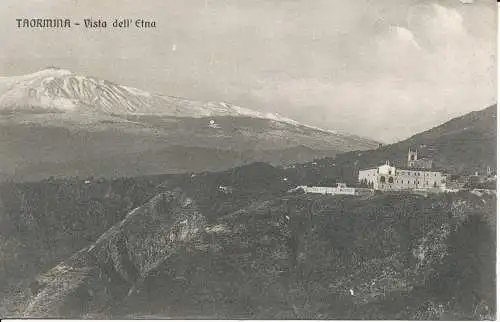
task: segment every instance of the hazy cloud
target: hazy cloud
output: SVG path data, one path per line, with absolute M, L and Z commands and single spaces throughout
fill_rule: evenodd
M 439 1 L 421 0 L 336 1 L 326 0 L 266 0 L 244 1 L 216 0 L 189 0 L 149 1 L 140 4 L 135 1 L 105 1 L 98 5 L 74 1 L 56 2 L 10 1 L 0 14 L 2 46 L 0 53 L 0 74 L 8 75 L 32 72 L 47 65 L 55 65 L 155 92 L 209 100 L 222 100 L 264 111 L 277 112 L 314 125 L 355 133 L 387 141 L 401 139 L 469 111 L 483 108 L 496 101 L 496 5 L 493 1 L 481 0 L 466 5 L 458 0 Z M 15 17 L 52 15 L 76 18 L 142 17 L 158 20 L 157 31 L 28 31 L 15 29 Z

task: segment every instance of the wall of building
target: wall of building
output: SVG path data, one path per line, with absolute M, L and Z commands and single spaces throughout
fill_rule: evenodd
M 446 178 L 440 172 L 408 169 L 403 169 L 389 168 L 385 165 L 372 169 L 361 170 L 358 177 L 360 183 L 373 183 L 373 188 L 376 190 L 390 190 L 394 191 L 401 190 L 425 190 L 444 189 L 446 186 Z
M 408 162 L 408 167 L 412 168 L 416 168 L 431 169 L 432 167 L 433 161 L 430 159 L 419 159 L 417 160 Z
M 394 189 L 425 189 L 440 188 L 444 186 L 446 182 L 440 172 L 432 171 L 427 171 L 407 169 L 398 169 L 396 177 L 394 179 Z
M 326 187 L 314 186 L 310 187 L 306 186 L 299 186 L 298 188 L 302 189 L 307 193 L 323 194 L 336 195 L 356 195 L 356 190 L 355 188 L 345 187 Z
M 377 180 L 377 168 L 372 169 L 360 170 L 358 176 L 358 180 L 359 182 L 368 186 L 372 186 Z

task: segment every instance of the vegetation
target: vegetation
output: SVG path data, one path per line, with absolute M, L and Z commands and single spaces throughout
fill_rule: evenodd
M 142 205 L 158 193 L 179 187 L 192 198 L 207 221 L 206 230 L 194 244 L 181 246 L 161 265 L 149 274 L 137 293 L 128 296 L 128 288 L 110 285 L 114 292 L 105 309 L 90 305 L 83 312 L 81 301 L 93 301 L 89 295 L 76 295 L 66 309 L 69 316 L 246 318 L 315 319 L 359 318 L 382 319 L 468 319 L 493 318 L 495 314 L 495 198 L 491 196 L 480 197 L 467 193 L 429 196 L 401 195 L 379 195 L 369 198 L 313 196 L 286 192 L 300 180 L 287 170 L 259 163 L 223 172 L 126 178 L 113 180 L 97 179 L 47 180 L 35 183 L 5 183 L 0 188 L 1 241 L 0 248 L 0 280 L 5 298 L 2 310 L 9 312 L 8 302 L 14 298 L 13 292 L 31 293 L 29 286 L 35 276 L 48 270 L 97 240 L 100 235 L 123 218 L 132 209 Z M 222 186 L 233 188 L 228 192 L 218 188 Z

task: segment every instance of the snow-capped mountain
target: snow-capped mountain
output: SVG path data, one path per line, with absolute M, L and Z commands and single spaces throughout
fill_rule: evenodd
M 93 77 L 78 75 L 68 70 L 51 67 L 34 73 L 22 76 L 8 77 L 0 77 L 0 110 L 8 110 L 29 111 L 35 108 L 37 111 L 64 112 L 89 111 L 109 114 L 128 115 L 157 115 L 179 117 L 241 116 L 273 120 L 296 125 L 300 123 L 274 113 L 264 113 L 222 102 L 201 102 L 178 97 L 153 94 L 136 88 L 120 85 Z
M 0 151 L 8 151 L 0 156 L 0 177 L 42 178 L 53 175 L 65 175 L 124 176 L 152 173 L 219 170 L 255 161 L 263 161 L 278 164 L 307 161 L 315 157 L 332 156 L 341 152 L 370 149 L 378 146 L 378 142 L 352 135 L 308 126 L 279 115 L 259 112 L 223 102 L 203 102 L 170 96 L 159 95 L 92 77 L 82 76 L 63 69 L 49 68 L 32 74 L 13 77 L 0 77 Z

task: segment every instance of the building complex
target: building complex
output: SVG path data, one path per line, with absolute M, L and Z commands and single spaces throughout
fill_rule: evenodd
M 421 191 L 438 192 L 446 190 L 446 175 L 439 171 L 432 171 L 432 160 L 424 158 L 418 159 L 417 151 L 408 150 L 408 155 L 407 168 L 398 168 L 392 165 L 388 162 L 375 168 L 364 169 L 359 171 L 358 179 L 361 184 L 371 187 L 375 190 L 384 191 Z

